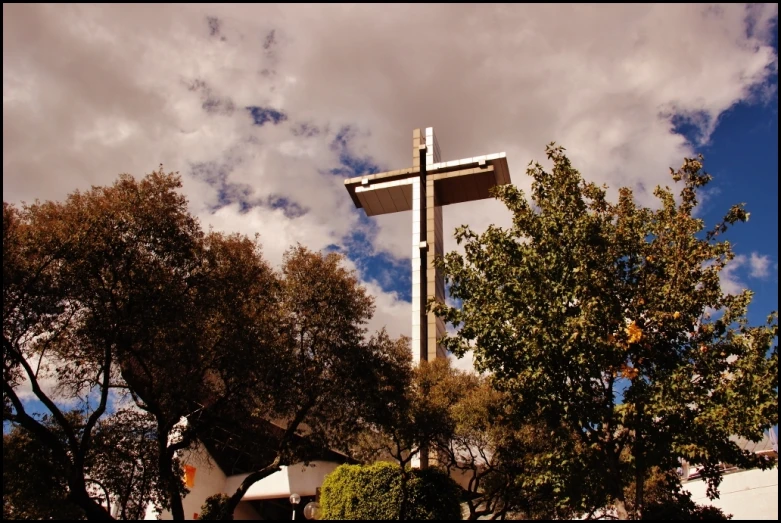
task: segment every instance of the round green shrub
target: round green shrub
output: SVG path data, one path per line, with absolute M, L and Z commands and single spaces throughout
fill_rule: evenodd
M 322 519 L 361 520 L 398 520 L 402 495 L 402 477 L 401 470 L 395 463 L 379 462 L 368 466 L 352 465 L 342 465 L 326 477 L 321 489 Z M 460 495 L 462 490 L 447 474 L 435 469 L 411 470 L 407 485 L 408 501 L 406 519 L 419 520 L 446 520 L 461 519 Z

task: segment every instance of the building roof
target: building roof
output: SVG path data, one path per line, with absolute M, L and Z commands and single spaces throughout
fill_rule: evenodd
M 734 435 L 730 437 L 730 440 L 737 444 L 740 449 L 746 451 L 753 453 L 766 453 L 774 450 L 772 440 L 768 433 L 764 433 L 762 438 L 759 442 L 754 442 L 742 437 Z
M 261 469 L 274 460 L 278 443 L 284 433 L 284 429 L 277 424 L 247 415 L 247 419 L 236 422 L 227 422 L 223 419 L 218 424 L 202 425 L 198 432 L 198 438 L 226 476 L 244 474 Z M 310 461 L 319 460 L 339 463 L 352 462 L 349 457 L 337 451 L 309 446 L 306 445 L 307 441 L 302 436 L 294 436 L 294 445 L 298 442 L 302 460 Z

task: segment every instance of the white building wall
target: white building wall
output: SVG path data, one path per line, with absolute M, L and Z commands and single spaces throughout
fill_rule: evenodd
M 721 509 L 728 514 L 732 514 L 734 520 L 778 520 L 778 467 L 764 471 L 757 469 L 749 470 L 725 475 L 719 488 L 720 498 L 712 501 L 707 498 L 706 494 L 707 486 L 704 481 L 697 479 L 689 481 L 683 484 L 683 488 L 692 494 L 692 500 L 701 505 L 711 505 Z
M 314 496 L 326 476 L 338 467 L 338 463 L 323 461 L 313 461 L 308 467 L 302 463 L 281 467 L 281 470 L 252 485 L 240 503 L 234 512 L 234 520 L 260 520 L 260 516 L 248 501 L 270 499 L 287 499 L 291 493 L 297 493 L 302 496 Z M 202 446 L 194 450 L 184 452 L 182 456 L 183 464 L 194 466 L 196 470 L 194 481 L 189 494 L 182 500 L 186 520 L 196 519 L 206 498 L 218 493 L 233 494 L 247 474 L 230 476 L 226 477 L 214 461 L 210 461 L 208 452 Z M 172 514 L 167 510 L 158 515 L 150 504 L 144 520 L 172 520 Z
M 246 493 L 243 499 L 250 500 L 277 499 L 281 498 L 286 499 L 294 492 L 302 496 L 312 496 L 316 495 L 316 489 L 320 487 L 326 475 L 334 471 L 340 465 L 334 462 L 320 461 L 314 461 L 307 466 L 302 463 L 281 467 L 281 470 L 253 484 Z M 228 476 L 225 483 L 227 491 L 234 491 L 247 476 L 247 474 Z
M 182 463 L 196 468 L 193 486 L 189 488 L 190 492 L 183 500 L 184 515 L 187 520 L 193 520 L 200 514 L 202 505 L 208 497 L 218 493 L 228 494 L 225 490 L 226 482 L 226 477 L 214 461 L 209 459 L 209 454 L 204 448 L 200 446 L 193 450 L 183 451 L 182 456 Z M 248 503 L 240 503 L 234 514 L 235 520 L 260 519 L 257 513 Z M 151 519 L 172 520 L 171 511 L 164 511 L 158 516 L 153 510 L 148 510 L 145 519 Z

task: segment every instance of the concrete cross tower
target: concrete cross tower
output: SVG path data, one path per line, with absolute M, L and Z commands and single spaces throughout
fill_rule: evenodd
M 430 298 L 442 302 L 445 296 L 444 277 L 434 266 L 434 257 L 443 255 L 442 207 L 451 204 L 489 198 L 489 188 L 510 183 L 510 176 L 505 153 L 501 153 L 442 162 L 440 148 L 433 129 L 429 127 L 424 132 L 420 129 L 413 130 L 412 167 L 404 169 L 347 179 L 344 183 L 356 207 L 363 208 L 367 216 L 412 210 L 412 345 L 413 359 L 416 364 L 421 360 L 432 361 L 437 358 L 446 356 L 445 349 L 437 342 L 445 333 L 445 323 L 432 313 L 426 313 L 426 305 Z

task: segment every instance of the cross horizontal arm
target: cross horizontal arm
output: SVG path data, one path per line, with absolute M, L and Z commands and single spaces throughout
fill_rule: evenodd
M 427 165 L 427 178 L 436 181 L 436 205 L 445 205 L 488 198 L 490 187 L 511 183 L 505 153 L 489 155 Z M 363 208 L 368 216 L 412 210 L 412 198 L 411 181 L 421 173 L 417 167 L 346 179 L 344 183 L 356 207 Z

